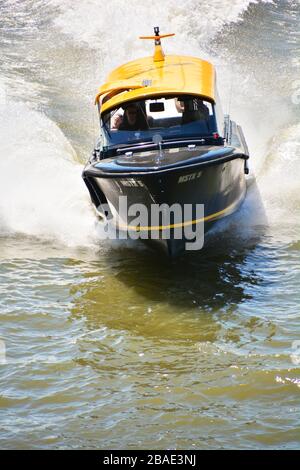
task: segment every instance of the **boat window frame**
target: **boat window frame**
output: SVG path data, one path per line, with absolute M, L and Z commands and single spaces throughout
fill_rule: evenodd
M 215 115 L 217 123 L 217 127 L 219 135 L 223 137 L 225 137 L 225 117 L 221 103 L 221 102 L 216 82 L 215 83 Z
M 187 94 L 181 93 L 152 95 L 144 98 L 136 98 L 132 100 L 123 102 L 127 106 L 138 103 L 142 101 L 155 100 L 166 98 L 172 99 L 183 97 L 191 99 L 197 98 L 207 102 L 211 105 L 213 120 L 216 129 L 211 129 L 211 134 L 195 136 L 194 134 L 190 137 L 192 141 L 198 138 L 209 138 L 213 136 L 213 134 L 223 135 L 224 129 L 224 122 L 221 123 L 220 115 L 218 103 L 206 96 L 201 95 Z M 109 151 L 117 147 L 121 147 L 124 145 L 130 145 L 130 142 L 125 144 L 125 142 L 121 143 L 116 142 L 115 144 L 105 145 L 105 140 L 108 140 L 104 133 L 108 134 L 109 139 L 111 139 L 110 129 L 106 126 L 103 118 L 106 115 L 110 115 L 113 111 L 117 112 L 122 106 L 121 102 L 119 107 L 106 110 L 102 115 L 101 110 L 101 104 L 99 99 L 98 104 L 98 110 L 101 132 L 101 143 L 102 151 Z M 132 141 L 138 145 L 142 141 L 146 143 L 149 140 L 144 138 L 140 140 Z M 183 140 L 189 136 L 177 135 L 176 138 L 178 139 L 182 138 Z M 167 141 L 172 139 L 168 139 Z

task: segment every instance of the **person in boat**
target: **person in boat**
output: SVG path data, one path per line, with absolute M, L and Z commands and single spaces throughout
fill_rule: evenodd
M 117 112 L 113 114 L 111 118 L 111 130 L 118 130 L 121 124 L 122 124 L 123 118 L 122 114 L 119 112 Z
M 182 112 L 182 124 L 187 124 L 191 122 L 198 121 L 209 121 L 209 110 L 202 100 L 198 98 L 191 99 L 182 101 L 177 98 L 175 103 L 178 112 Z
M 136 103 L 132 103 L 124 106 L 124 114 L 121 118 L 120 114 L 115 117 L 114 128 L 123 131 L 141 131 L 149 129 L 149 125 L 146 114 L 141 105 Z

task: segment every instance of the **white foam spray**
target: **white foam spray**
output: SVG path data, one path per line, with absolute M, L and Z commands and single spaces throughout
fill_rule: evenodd
M 75 162 L 75 154 L 70 144 L 56 125 L 43 114 L 29 108 L 24 104 L 5 100 L 4 92 L 2 88 L 2 105 L 0 111 L 0 189 L 1 193 L 0 202 L 0 233 L 20 233 L 42 237 L 48 239 L 55 239 L 69 245 L 85 245 L 93 243 L 94 231 L 94 218 L 89 202 L 89 198 L 81 178 L 82 166 Z

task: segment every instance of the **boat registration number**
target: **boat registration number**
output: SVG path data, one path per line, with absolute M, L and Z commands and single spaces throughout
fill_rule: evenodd
M 178 184 L 183 183 L 184 183 L 200 178 L 202 174 L 201 170 L 200 172 L 197 172 L 190 174 L 182 176 L 180 176 L 178 180 Z

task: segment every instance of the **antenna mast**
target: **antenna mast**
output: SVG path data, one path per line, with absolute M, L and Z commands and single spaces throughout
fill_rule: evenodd
M 155 48 L 153 57 L 154 61 L 155 62 L 165 61 L 165 55 L 163 49 L 162 50 L 161 39 L 163 38 L 175 36 L 175 34 L 174 33 L 170 34 L 160 35 L 159 28 L 160 27 L 154 27 L 154 36 L 141 36 L 140 39 L 147 39 L 154 40 L 155 42 Z

